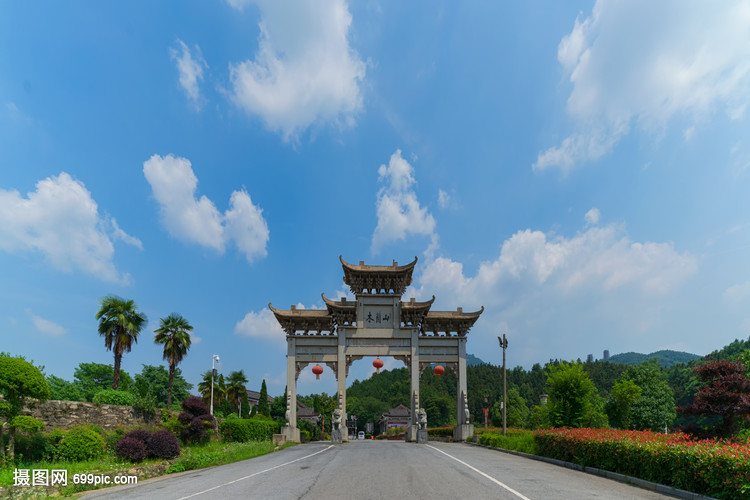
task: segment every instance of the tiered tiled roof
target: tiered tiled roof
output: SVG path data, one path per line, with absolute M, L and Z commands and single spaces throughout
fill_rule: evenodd
M 274 308 L 269 302 L 268 308 L 272 311 L 287 335 L 293 335 L 297 332 L 302 332 L 307 335 L 311 332 L 315 332 L 319 334 L 323 332 L 334 332 L 335 330 L 332 317 L 327 310 L 309 309 L 298 309 L 293 304 L 290 310 L 282 310 Z
M 344 272 L 344 281 L 355 295 L 362 294 L 389 294 L 402 295 L 412 281 L 412 273 L 417 261 L 417 256 L 410 264 L 400 266 L 394 261 L 392 266 L 380 266 L 366 265 L 361 260 L 358 266 L 346 262 L 340 254 L 340 259 Z

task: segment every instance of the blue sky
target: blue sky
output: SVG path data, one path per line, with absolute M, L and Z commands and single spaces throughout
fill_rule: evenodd
M 323 307 L 321 292 L 332 298 L 345 294 L 339 258 L 376 264 L 419 260 L 407 297 L 436 298 L 436 309 L 486 310 L 469 334 L 468 351 L 496 365 L 501 358 L 496 336 L 508 334 L 510 366 L 630 351 L 681 350 L 703 354 L 750 334 L 750 108 L 750 4 L 746 2 L 385 2 L 232 0 L 225 2 L 1 2 L 0 13 L 0 349 L 32 358 L 50 373 L 71 380 L 78 362 L 113 362 L 95 328 L 99 298 L 111 293 L 134 300 L 150 322 L 122 366 L 132 374 L 161 361 L 161 350 L 151 340 L 160 318 L 178 311 L 194 325 L 194 345 L 180 367 L 193 384 L 219 353 L 222 373 L 243 369 L 256 389 L 264 377 L 272 394 L 282 394 L 285 382 L 285 339 L 266 305 Z M 308 366 L 299 379 L 299 393 L 336 392 L 330 369 L 316 382 Z M 348 381 L 369 376 L 372 359 L 355 362 Z M 387 369 L 402 364 L 385 359 Z

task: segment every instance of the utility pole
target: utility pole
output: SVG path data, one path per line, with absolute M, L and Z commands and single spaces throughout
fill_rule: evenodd
M 503 392 L 502 415 L 503 435 L 506 435 L 507 430 L 506 423 L 507 398 L 506 373 L 506 351 L 508 343 L 505 333 L 503 336 L 498 338 L 500 345 L 503 351 Z

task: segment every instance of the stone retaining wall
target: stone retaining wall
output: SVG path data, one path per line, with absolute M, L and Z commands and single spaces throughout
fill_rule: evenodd
M 49 400 L 43 403 L 35 403 L 29 407 L 24 408 L 22 414 L 29 415 L 45 423 L 45 431 L 56 429 L 68 430 L 78 425 L 89 424 L 95 424 L 106 430 L 111 430 L 123 425 L 131 426 L 144 423 L 143 419 L 137 416 L 132 406 L 125 406 L 68 401 Z

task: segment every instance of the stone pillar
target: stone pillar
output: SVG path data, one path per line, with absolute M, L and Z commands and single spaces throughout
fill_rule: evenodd
M 346 399 L 346 375 L 347 371 L 346 354 L 346 328 L 337 328 L 338 342 L 337 365 L 338 401 L 339 407 L 342 417 L 341 433 L 342 437 L 342 441 L 348 441 L 348 428 L 346 425 L 347 420 Z
M 301 443 L 300 432 L 296 425 L 297 421 L 296 386 L 297 377 L 296 368 L 296 340 L 294 336 L 287 336 L 288 347 L 287 362 L 287 406 L 286 415 L 287 425 L 282 428 L 282 432 L 286 437 L 287 441 L 291 441 L 297 443 Z
M 416 442 L 418 434 L 418 417 L 417 412 L 420 405 L 419 390 L 420 373 L 419 354 L 419 330 L 413 327 L 411 338 L 410 360 L 411 362 L 409 367 L 410 377 L 411 413 L 407 430 L 407 442 Z
M 464 441 L 473 436 L 474 430 L 470 417 L 468 414 L 467 399 L 468 396 L 467 391 L 466 354 L 466 337 L 460 337 L 458 340 L 458 362 L 457 385 L 457 425 L 454 431 L 453 441 Z

